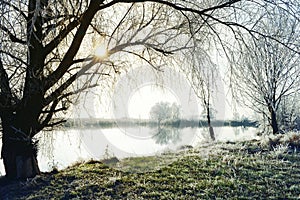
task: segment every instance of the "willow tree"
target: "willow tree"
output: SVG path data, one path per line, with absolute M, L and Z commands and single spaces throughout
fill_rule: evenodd
M 63 122 L 63 112 L 67 110 L 76 96 L 81 92 L 87 89 L 101 84 L 99 77 L 114 75 L 137 60 L 147 63 L 156 69 L 162 68 L 164 61 L 174 58 L 181 51 L 188 51 L 196 43 L 201 43 L 207 34 L 215 35 L 218 39 L 214 41 L 226 47 L 226 35 L 243 37 L 243 34 L 258 35 L 272 38 L 272 34 L 266 34 L 258 32 L 255 25 L 261 18 L 260 13 L 254 13 L 255 9 L 268 12 L 268 9 L 278 8 L 288 15 L 297 19 L 297 2 L 272 1 L 224 0 L 194 1 L 151 0 L 147 1 L 133 0 L 68 0 L 63 1 L 49 0 L 0 0 L 0 36 L 1 40 L 0 51 L 0 115 L 2 126 L 2 156 L 7 176 L 11 178 L 21 178 L 32 177 L 40 173 L 36 157 L 36 145 L 33 141 L 33 137 L 42 130 L 56 126 Z M 97 49 L 98 44 L 103 47 L 97 50 L 99 56 L 95 57 L 90 49 Z
M 182 69 L 186 76 L 194 92 L 198 98 L 203 108 L 203 112 L 207 121 L 207 125 L 209 130 L 210 137 L 214 142 L 215 136 L 214 130 L 212 124 L 212 112 L 215 104 L 218 97 L 217 93 L 220 86 L 220 82 L 221 77 L 219 75 L 218 70 L 218 66 L 210 60 L 208 55 L 200 48 L 195 47 L 189 58 L 187 65 L 182 66 Z

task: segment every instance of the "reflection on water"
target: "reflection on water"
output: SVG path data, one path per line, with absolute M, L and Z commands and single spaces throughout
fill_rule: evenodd
M 157 144 L 161 144 L 161 145 L 165 144 L 169 144 L 170 143 L 175 144 L 181 140 L 180 133 L 179 129 L 170 127 L 158 127 L 157 129 L 153 129 L 153 138 Z
M 207 128 L 185 128 L 179 129 L 167 127 L 154 128 L 144 127 L 128 127 L 126 128 L 109 128 L 101 129 L 97 128 L 91 129 L 70 129 L 44 133 L 37 135 L 40 143 L 38 158 L 39 164 L 42 171 L 49 171 L 54 167 L 61 169 L 80 161 L 91 159 L 102 159 L 109 155 L 120 158 L 136 156 L 145 156 L 158 154 L 162 152 L 179 149 L 182 146 L 190 145 L 195 146 L 201 143 L 210 142 L 209 132 Z M 256 138 L 255 132 L 255 128 L 231 127 L 215 127 L 215 133 L 216 141 L 229 141 L 248 140 Z M 4 174 L 4 169 L 1 159 L 0 166 L 0 173 Z

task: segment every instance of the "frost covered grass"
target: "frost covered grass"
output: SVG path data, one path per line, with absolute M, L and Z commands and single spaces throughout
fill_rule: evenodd
M 86 163 L 79 164 L 59 172 L 44 174 L 31 180 L 13 185 L 10 189 L 10 197 L 16 199 L 214 199 L 218 198 L 225 199 L 277 199 L 300 198 L 300 155 L 296 152 L 289 152 L 283 147 L 271 150 L 260 145 L 259 142 L 243 142 L 241 143 L 219 143 L 211 144 L 190 150 L 186 150 L 176 154 L 168 154 L 158 157 L 129 158 L 121 161 L 113 167 L 109 167 L 99 162 L 94 161 Z M 165 157 L 167 161 L 164 166 L 161 164 Z
M 268 135 L 264 136 L 261 141 L 262 146 L 267 147 L 269 146 L 271 148 L 276 148 L 279 146 L 286 146 L 290 148 L 288 149 L 300 150 L 300 133 L 299 131 L 291 132 L 293 131 L 282 134 L 270 135 Z

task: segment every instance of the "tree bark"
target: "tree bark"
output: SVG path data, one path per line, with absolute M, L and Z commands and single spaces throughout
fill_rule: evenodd
M 207 108 L 207 119 L 209 130 L 210 138 L 214 141 L 215 141 L 215 137 L 214 130 L 211 124 L 211 119 L 209 105 Z
M 3 142 L 2 155 L 4 165 L 6 173 L 6 177 L 10 179 L 23 179 L 35 177 L 36 175 L 40 174 L 40 170 L 39 169 L 34 147 L 23 142 Z M 20 146 L 24 146 L 23 151 L 25 148 L 25 152 L 20 152 Z
M 3 132 L 1 157 L 2 157 L 7 178 L 12 179 L 24 179 L 33 177 L 41 173 L 38 166 L 37 157 L 37 149 L 36 145 L 30 137 L 26 137 L 21 129 L 16 128 L 14 123 L 7 123 L 12 122 L 11 119 L 5 119 L 1 118 L 2 122 Z
M 210 136 L 213 141 L 215 141 L 215 137 L 214 130 L 212 126 L 209 126 L 209 130 Z
M 271 116 L 271 125 L 273 134 L 278 134 L 279 132 L 278 124 L 277 122 L 276 111 L 275 113 L 274 109 L 270 108 L 269 109 Z

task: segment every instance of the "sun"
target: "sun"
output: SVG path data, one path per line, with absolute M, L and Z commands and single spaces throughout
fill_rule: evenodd
M 107 48 L 104 44 L 100 44 L 102 45 L 97 46 L 94 53 L 95 57 L 99 58 L 97 59 L 102 59 L 106 57 L 107 57 Z

